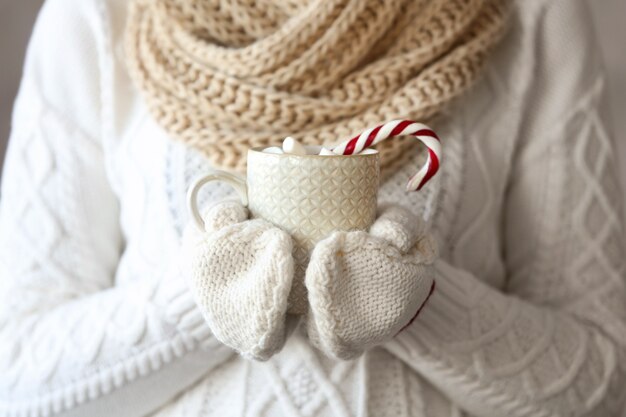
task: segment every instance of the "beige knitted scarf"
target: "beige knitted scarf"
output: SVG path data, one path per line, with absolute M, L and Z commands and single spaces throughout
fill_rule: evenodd
M 505 26 L 506 0 L 133 0 L 125 33 L 129 71 L 142 92 L 152 114 L 171 136 L 203 152 L 216 167 L 240 171 L 245 170 L 245 153 L 250 147 L 276 145 L 289 134 L 307 144 L 334 144 L 382 122 L 400 118 L 428 121 L 438 114 L 444 106 L 471 86 L 479 74 L 489 50 L 498 40 Z M 388 172 L 403 161 L 408 149 L 418 146 L 415 140 L 388 140 L 379 145 L 383 167 Z

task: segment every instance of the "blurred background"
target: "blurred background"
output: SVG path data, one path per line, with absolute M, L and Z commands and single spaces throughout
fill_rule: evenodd
M 626 49 L 623 45 L 626 41 L 626 26 L 623 21 L 626 16 L 626 0 L 587 0 L 592 13 L 590 18 L 594 19 L 598 39 L 609 75 L 609 91 L 612 104 L 612 123 L 613 132 L 618 144 L 622 176 L 622 184 L 626 186 Z M 32 26 L 43 0 L 0 0 L 0 167 L 4 157 L 4 152 L 10 129 L 10 120 L 12 105 L 19 83 L 24 54 Z

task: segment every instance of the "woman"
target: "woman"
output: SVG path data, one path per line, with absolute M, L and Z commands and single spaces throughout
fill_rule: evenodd
M 172 1 L 135 3 L 130 10 L 124 0 L 49 0 L 42 9 L 30 44 L 3 177 L 1 214 L 0 415 L 151 416 L 335 415 L 480 416 L 614 416 L 625 410 L 626 299 L 620 195 L 603 106 L 604 79 L 582 1 L 566 0 L 517 1 L 511 5 L 490 1 L 281 1 Z M 350 361 L 332 359 L 311 345 L 305 331 L 295 330 L 283 348 L 266 362 L 248 361 L 214 338 L 190 292 L 179 259 L 183 230 L 189 220 L 183 198 L 191 180 L 211 166 L 241 170 L 241 154 L 250 145 L 272 143 L 290 134 L 308 143 L 331 142 L 386 120 L 400 117 L 430 122 L 443 139 L 444 161 L 440 174 L 420 193 L 403 194 L 403 183 L 423 156 L 408 141 L 382 147 L 385 180 L 378 195 L 381 202 L 412 207 L 416 221 L 427 220 L 440 249 L 434 268 L 436 290 L 419 316 L 401 332 Z M 203 204 L 216 203 L 233 192 L 218 183 L 205 191 Z

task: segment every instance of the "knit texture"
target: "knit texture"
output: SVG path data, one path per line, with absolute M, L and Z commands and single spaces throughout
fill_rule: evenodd
M 245 153 L 250 147 L 274 145 L 290 134 L 306 144 L 334 144 L 383 121 L 400 118 L 427 121 L 440 112 L 443 107 L 474 83 L 491 48 L 500 37 L 505 26 L 506 0 L 368 0 L 260 1 L 135 0 L 132 4 L 126 31 L 126 44 L 130 73 L 141 90 L 153 116 L 172 136 L 202 151 L 214 166 L 244 171 Z M 380 144 L 383 176 L 406 161 L 407 151 L 416 149 L 416 142 L 409 140 L 393 140 Z
M 284 346 L 287 305 L 294 272 L 291 238 L 284 232 L 263 219 L 247 220 L 247 212 L 239 203 L 227 202 L 214 206 L 204 215 L 205 231 L 199 231 L 194 224 L 188 228 L 183 239 L 185 262 L 189 267 L 190 289 L 212 332 L 218 340 L 239 352 L 243 356 L 251 359 L 266 360 Z
M 379 202 L 408 207 L 438 242 L 439 257 L 433 265 L 437 288 L 414 323 L 388 342 L 348 361 L 329 359 L 296 328 L 281 351 L 266 362 L 246 360 L 216 340 L 186 284 L 189 277 L 178 268 L 183 232 L 190 219 L 186 206 L 186 190 L 195 178 L 212 167 L 200 153 L 171 139 L 151 115 L 125 70 L 122 38 L 127 9 L 127 0 L 47 0 L 35 26 L 13 119 L 0 199 L 0 416 L 179 417 L 288 417 L 590 416 L 620 416 L 626 408 L 626 261 L 621 204 L 623 191 L 616 177 L 615 151 L 603 99 L 606 87 L 584 0 L 516 0 L 509 33 L 489 57 L 484 74 L 467 95 L 449 107 L 433 125 L 444 143 L 441 171 L 420 193 L 404 193 L 406 180 L 424 160 L 424 152 L 408 154 L 408 161 L 380 185 Z M 199 194 L 199 206 L 206 207 L 236 194 L 224 184 L 210 183 Z
M 434 273 L 429 266 L 436 257 L 435 243 L 430 236 L 416 233 L 419 228 L 423 231 L 423 222 L 402 207 L 387 207 L 373 225 L 369 233 L 361 231 L 337 232 L 318 243 L 313 251 L 306 273 L 305 283 L 308 291 L 310 310 L 307 319 L 308 335 L 315 346 L 331 357 L 342 359 L 353 359 L 368 349 L 388 341 L 414 319 L 428 297 L 433 286 Z
M 327 356 L 346 360 L 355 358 L 368 349 L 386 342 L 415 319 L 434 287 L 433 272 L 430 267 L 436 256 L 435 241 L 424 233 L 423 222 L 401 206 L 389 206 L 384 208 L 369 233 L 362 231 L 336 232 L 316 245 L 307 268 L 305 282 L 308 294 L 306 325 L 311 342 Z M 189 268 L 185 275 L 190 278 L 190 290 L 210 328 L 216 338 L 249 359 L 266 360 L 279 351 L 285 343 L 287 322 L 287 309 L 294 273 L 291 239 L 286 233 L 262 219 L 247 220 L 247 211 L 240 203 L 228 201 L 214 205 L 204 213 L 205 230 L 201 231 L 192 223 L 186 230 L 183 239 L 184 264 Z

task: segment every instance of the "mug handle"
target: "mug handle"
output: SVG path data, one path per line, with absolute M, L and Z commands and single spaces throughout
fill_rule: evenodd
M 197 226 L 201 231 L 205 231 L 205 223 L 201 216 L 197 203 L 197 196 L 200 189 L 206 184 L 213 181 L 222 181 L 232 186 L 239 195 L 241 201 L 244 206 L 248 206 L 248 201 L 246 180 L 240 176 L 223 171 L 214 170 L 207 174 L 200 177 L 195 180 L 188 190 L 187 195 L 187 206 Z

